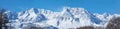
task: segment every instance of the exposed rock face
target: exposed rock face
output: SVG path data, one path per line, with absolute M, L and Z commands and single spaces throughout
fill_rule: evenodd
M 45 14 L 43 13 L 43 14 L 38 14 L 38 15 L 36 15 L 37 12 L 35 12 L 35 13 L 33 12 L 34 10 L 33 9 L 32 10 L 30 10 L 30 12 L 29 11 L 25 13 L 24 15 L 23 14 L 22 12 L 21 15 L 23 15 L 22 17 L 19 17 L 19 18 L 22 18 L 23 17 L 23 18 L 26 18 L 21 20 L 21 22 L 18 21 L 16 24 L 15 24 L 16 26 L 13 25 L 13 26 L 12 25 L 8 27 L 8 26 L 6 26 L 6 23 L 11 23 L 11 22 L 9 22 L 10 19 L 8 20 L 7 16 L 6 15 L 5 13 L 7 11 L 3 9 L 0 9 L 0 29 L 58 29 L 57 27 L 54 27 L 54 26 L 47 26 L 47 27 L 38 26 L 37 25 L 35 26 L 34 25 L 33 26 L 26 23 L 25 23 L 25 25 L 23 24 L 23 25 L 17 25 L 17 23 L 20 23 L 27 18 L 26 17 L 31 19 L 26 20 L 31 23 L 32 20 L 33 22 L 40 22 L 44 20 L 48 20 L 46 19 L 47 17 L 44 17 L 47 16 L 46 13 Z M 84 11 L 82 12 L 83 14 L 80 15 L 80 16 L 82 16 L 82 19 L 81 19 L 78 17 L 79 16 L 79 13 L 75 13 L 77 10 L 75 12 L 73 11 L 74 13 L 72 14 L 72 13 L 71 14 L 69 10 L 67 10 L 67 12 L 63 12 L 62 16 L 58 17 L 58 19 L 61 19 L 60 21 L 57 20 L 58 22 L 57 22 L 57 26 L 59 25 L 59 23 L 61 23 L 61 27 L 64 27 L 64 22 L 66 22 L 66 20 L 72 20 L 67 22 L 65 25 L 67 24 L 68 25 L 70 24 L 71 25 L 72 23 L 71 22 L 73 22 L 75 25 L 78 26 L 78 25 L 76 25 L 77 24 L 77 22 L 80 22 L 81 24 L 80 25 L 81 25 L 81 24 L 83 25 L 87 23 L 89 24 L 90 23 L 90 21 L 92 21 L 95 22 L 96 24 L 99 24 L 99 22 L 101 22 L 102 21 L 96 20 L 96 18 L 90 18 L 94 20 L 86 19 L 86 20 L 82 20 L 83 18 L 86 18 L 86 17 L 89 18 L 87 15 L 87 13 L 86 13 Z M 108 22 L 108 25 L 106 26 L 106 28 L 102 26 L 83 26 L 83 27 L 78 27 L 78 28 L 68 28 L 68 29 L 120 29 L 120 17 L 115 17 L 111 19 L 110 21 Z M 50 25 L 52 24 L 52 25 L 56 25 L 56 23 L 54 24 L 54 22 L 53 22 L 52 21 L 50 22 L 51 24 Z M 57 14 L 56 12 L 53 16 L 55 15 L 56 18 L 55 19 L 57 18 L 56 16 L 58 15 L 55 15 L 55 14 Z M 7 15 L 14 15 L 10 13 L 10 14 Z M 83 15 L 85 13 L 86 15 L 85 16 Z M 73 16 L 73 14 L 77 16 Z M 27 17 L 27 14 L 29 17 Z M 51 18 L 51 15 L 50 15 L 50 18 Z M 41 17 L 38 17 L 38 16 L 41 16 Z M 61 21 L 61 20 L 64 20 L 64 21 Z M 66 26 L 66 27 L 69 27 L 69 26 Z M 35 17 L 32 16 L 34 15 Z M 31 20 L 32 17 L 33 19 Z M 35 18 L 37 18 L 36 20 Z M 42 18 L 41 20 L 40 18 Z M 72 19 L 74 19 L 73 21 Z M 34 19 L 35 21 L 33 21 Z M 49 21 L 47 23 L 49 23 Z M 74 21 L 76 21 L 75 23 Z M 68 22 L 70 22 L 69 24 Z M 83 22 L 84 24 L 82 24 Z M 23 16 L 26 16 L 26 17 Z M 94 16 L 91 16 L 94 17 Z M 25 26 L 28 25 L 28 26 Z M 14 28 L 17 27 L 17 28 Z M 47 12 L 45 11 L 45 12 Z M 12 17 L 10 16 L 10 17 Z M 53 18 L 55 18 L 53 17 Z M 56 20 L 55 21 L 56 22 Z M 78 20 L 80 20 L 78 21 Z M 32 12 L 32 13 L 31 13 Z M 29 13 L 30 13 L 30 14 Z M 74 13 L 75 13 L 75 14 Z M 31 15 L 30 14 L 31 14 Z M 44 14 L 44 15 L 43 15 Z M 15 15 L 16 16 L 16 15 Z M 30 15 L 30 16 L 29 15 Z M 44 16 L 45 15 L 45 16 Z M 17 18 L 17 17 L 16 18 Z M 49 18 L 49 17 L 48 17 Z M 12 20 L 12 19 L 11 20 Z M 20 19 L 19 19 L 20 20 Z M 29 20 L 30 20 L 30 21 Z M 89 20 L 90 20 L 90 21 Z M 60 22 L 61 21 L 61 22 Z M 80 22 L 81 21 L 81 22 Z M 88 21 L 88 22 L 87 22 Z M 51 22 L 52 22 L 52 23 Z M 62 23 L 61 23 L 62 22 Z M 88 22 L 89 22 L 89 23 Z M 97 23 L 96 22 L 97 22 Z M 53 24 L 52 23 L 53 23 Z M 63 24 L 62 24 L 63 23 Z M 67 23 L 68 23 L 68 24 Z M 19 26 L 19 27 L 18 27 Z M 22 26 L 22 27 L 21 27 Z
M 84 27 L 80 27 L 76 29 L 94 29 L 94 27 L 92 26 L 86 26 Z
M 106 27 L 106 29 L 120 29 L 120 17 L 115 17 L 111 19 Z
M 27 28 L 29 27 L 25 27 L 22 29 L 44 29 L 41 27 L 31 27 Z
M 37 27 L 33 26 L 31 27 L 25 27 L 22 29 L 57 29 L 59 28 L 53 27 Z
M 105 29 L 105 27 L 103 26 L 94 26 L 94 29 Z
M 76 29 L 120 29 L 120 17 L 113 17 L 109 22 L 106 27 L 106 28 L 103 26 L 94 26 L 96 27 L 90 26 L 79 27 Z M 69 29 L 73 29 L 75 28 L 71 28 Z

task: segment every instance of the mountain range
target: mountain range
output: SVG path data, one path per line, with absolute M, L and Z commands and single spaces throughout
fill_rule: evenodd
M 111 18 L 115 16 L 120 16 L 119 14 L 114 14 L 112 15 L 107 13 L 101 14 L 95 13 L 91 13 L 85 9 L 83 8 L 76 8 L 66 7 L 68 8 L 63 8 L 63 11 L 59 12 L 55 12 L 50 10 L 41 9 L 37 8 L 32 8 L 28 10 L 20 12 L 15 13 L 17 12 L 7 11 L 5 12 L 10 23 L 5 24 L 8 26 L 10 26 L 11 29 L 27 29 L 31 27 L 41 27 L 45 29 L 62 29 L 75 28 L 87 26 L 95 26 L 93 27 L 100 26 L 105 27 Z

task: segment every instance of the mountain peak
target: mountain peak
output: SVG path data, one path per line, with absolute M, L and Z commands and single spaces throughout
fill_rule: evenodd
M 65 28 L 75 28 L 85 26 L 89 26 L 94 24 L 98 24 L 98 26 L 101 22 L 104 23 L 105 22 L 106 24 L 105 20 L 109 20 L 107 19 L 103 20 L 105 18 L 109 17 L 110 15 L 109 14 L 105 14 L 101 15 L 97 14 L 94 15 L 93 13 L 89 13 L 88 11 L 83 8 L 77 8 L 67 7 L 63 8 L 63 11 L 59 12 L 55 12 L 48 10 L 33 8 L 32 8 L 29 10 L 17 13 L 18 14 L 15 14 L 11 13 L 13 14 L 10 13 L 8 14 L 10 18 L 11 16 L 13 17 L 8 19 L 12 19 L 16 21 L 17 22 L 12 21 L 12 23 L 11 23 L 10 23 L 11 26 L 16 28 L 16 29 L 21 27 L 22 25 L 22 28 L 20 29 L 25 28 L 23 27 L 27 25 L 25 24 L 32 24 L 36 23 L 38 25 L 42 26 L 46 25 L 54 26 L 55 27 L 64 29 Z M 40 25 L 40 24 L 44 24 L 45 25 Z M 15 25 L 16 26 L 13 26 L 14 24 Z M 103 19 L 99 19 L 102 18 L 103 18 Z M 49 26 L 45 26 L 47 27 Z M 13 25 L 12 25 L 11 24 L 13 24 Z
M 64 11 L 76 12 L 76 11 L 79 12 L 77 11 L 84 13 L 86 10 L 83 8 L 76 8 L 67 7 L 63 8 L 63 12 Z
M 39 10 L 36 8 L 32 8 L 29 10 L 30 12 L 39 13 Z

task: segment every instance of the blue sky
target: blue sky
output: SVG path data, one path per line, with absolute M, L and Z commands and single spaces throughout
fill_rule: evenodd
M 108 13 L 112 14 L 116 13 L 120 14 L 120 0 L 0 0 L 0 6 L 1 8 L 5 8 L 5 9 L 18 12 L 26 10 L 32 8 L 38 8 L 51 10 L 54 11 L 63 11 L 60 9 L 63 9 L 61 8 L 65 6 L 74 7 L 82 7 L 88 10 L 89 12 L 94 13 L 100 13 L 101 14 L 105 12 Z

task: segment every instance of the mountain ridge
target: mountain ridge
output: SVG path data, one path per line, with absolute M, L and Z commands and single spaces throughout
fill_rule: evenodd
M 89 12 L 83 8 L 72 8 L 68 7 L 70 8 L 63 8 L 63 11 L 59 12 L 55 12 L 48 10 L 40 9 L 32 8 L 29 10 L 24 11 L 22 12 L 18 12 L 18 13 L 14 15 L 14 14 L 10 16 L 7 17 L 10 18 L 12 18 L 13 20 L 10 19 L 11 23 L 8 23 L 8 26 L 11 26 L 15 29 L 19 28 L 20 29 L 25 28 L 23 27 L 30 26 L 27 24 L 34 25 L 37 27 L 42 27 L 40 26 L 46 27 L 51 26 L 61 29 L 74 28 L 86 26 L 92 26 L 90 25 L 96 26 L 103 25 L 103 26 L 110 20 L 108 18 L 112 17 L 110 16 L 114 16 L 116 15 L 104 14 L 103 15 L 97 14 L 93 14 Z M 6 13 L 9 15 L 10 15 L 11 14 Z M 11 16 L 15 16 L 13 18 Z M 18 18 L 15 18 L 16 17 Z M 49 26 L 46 26 L 47 25 Z

